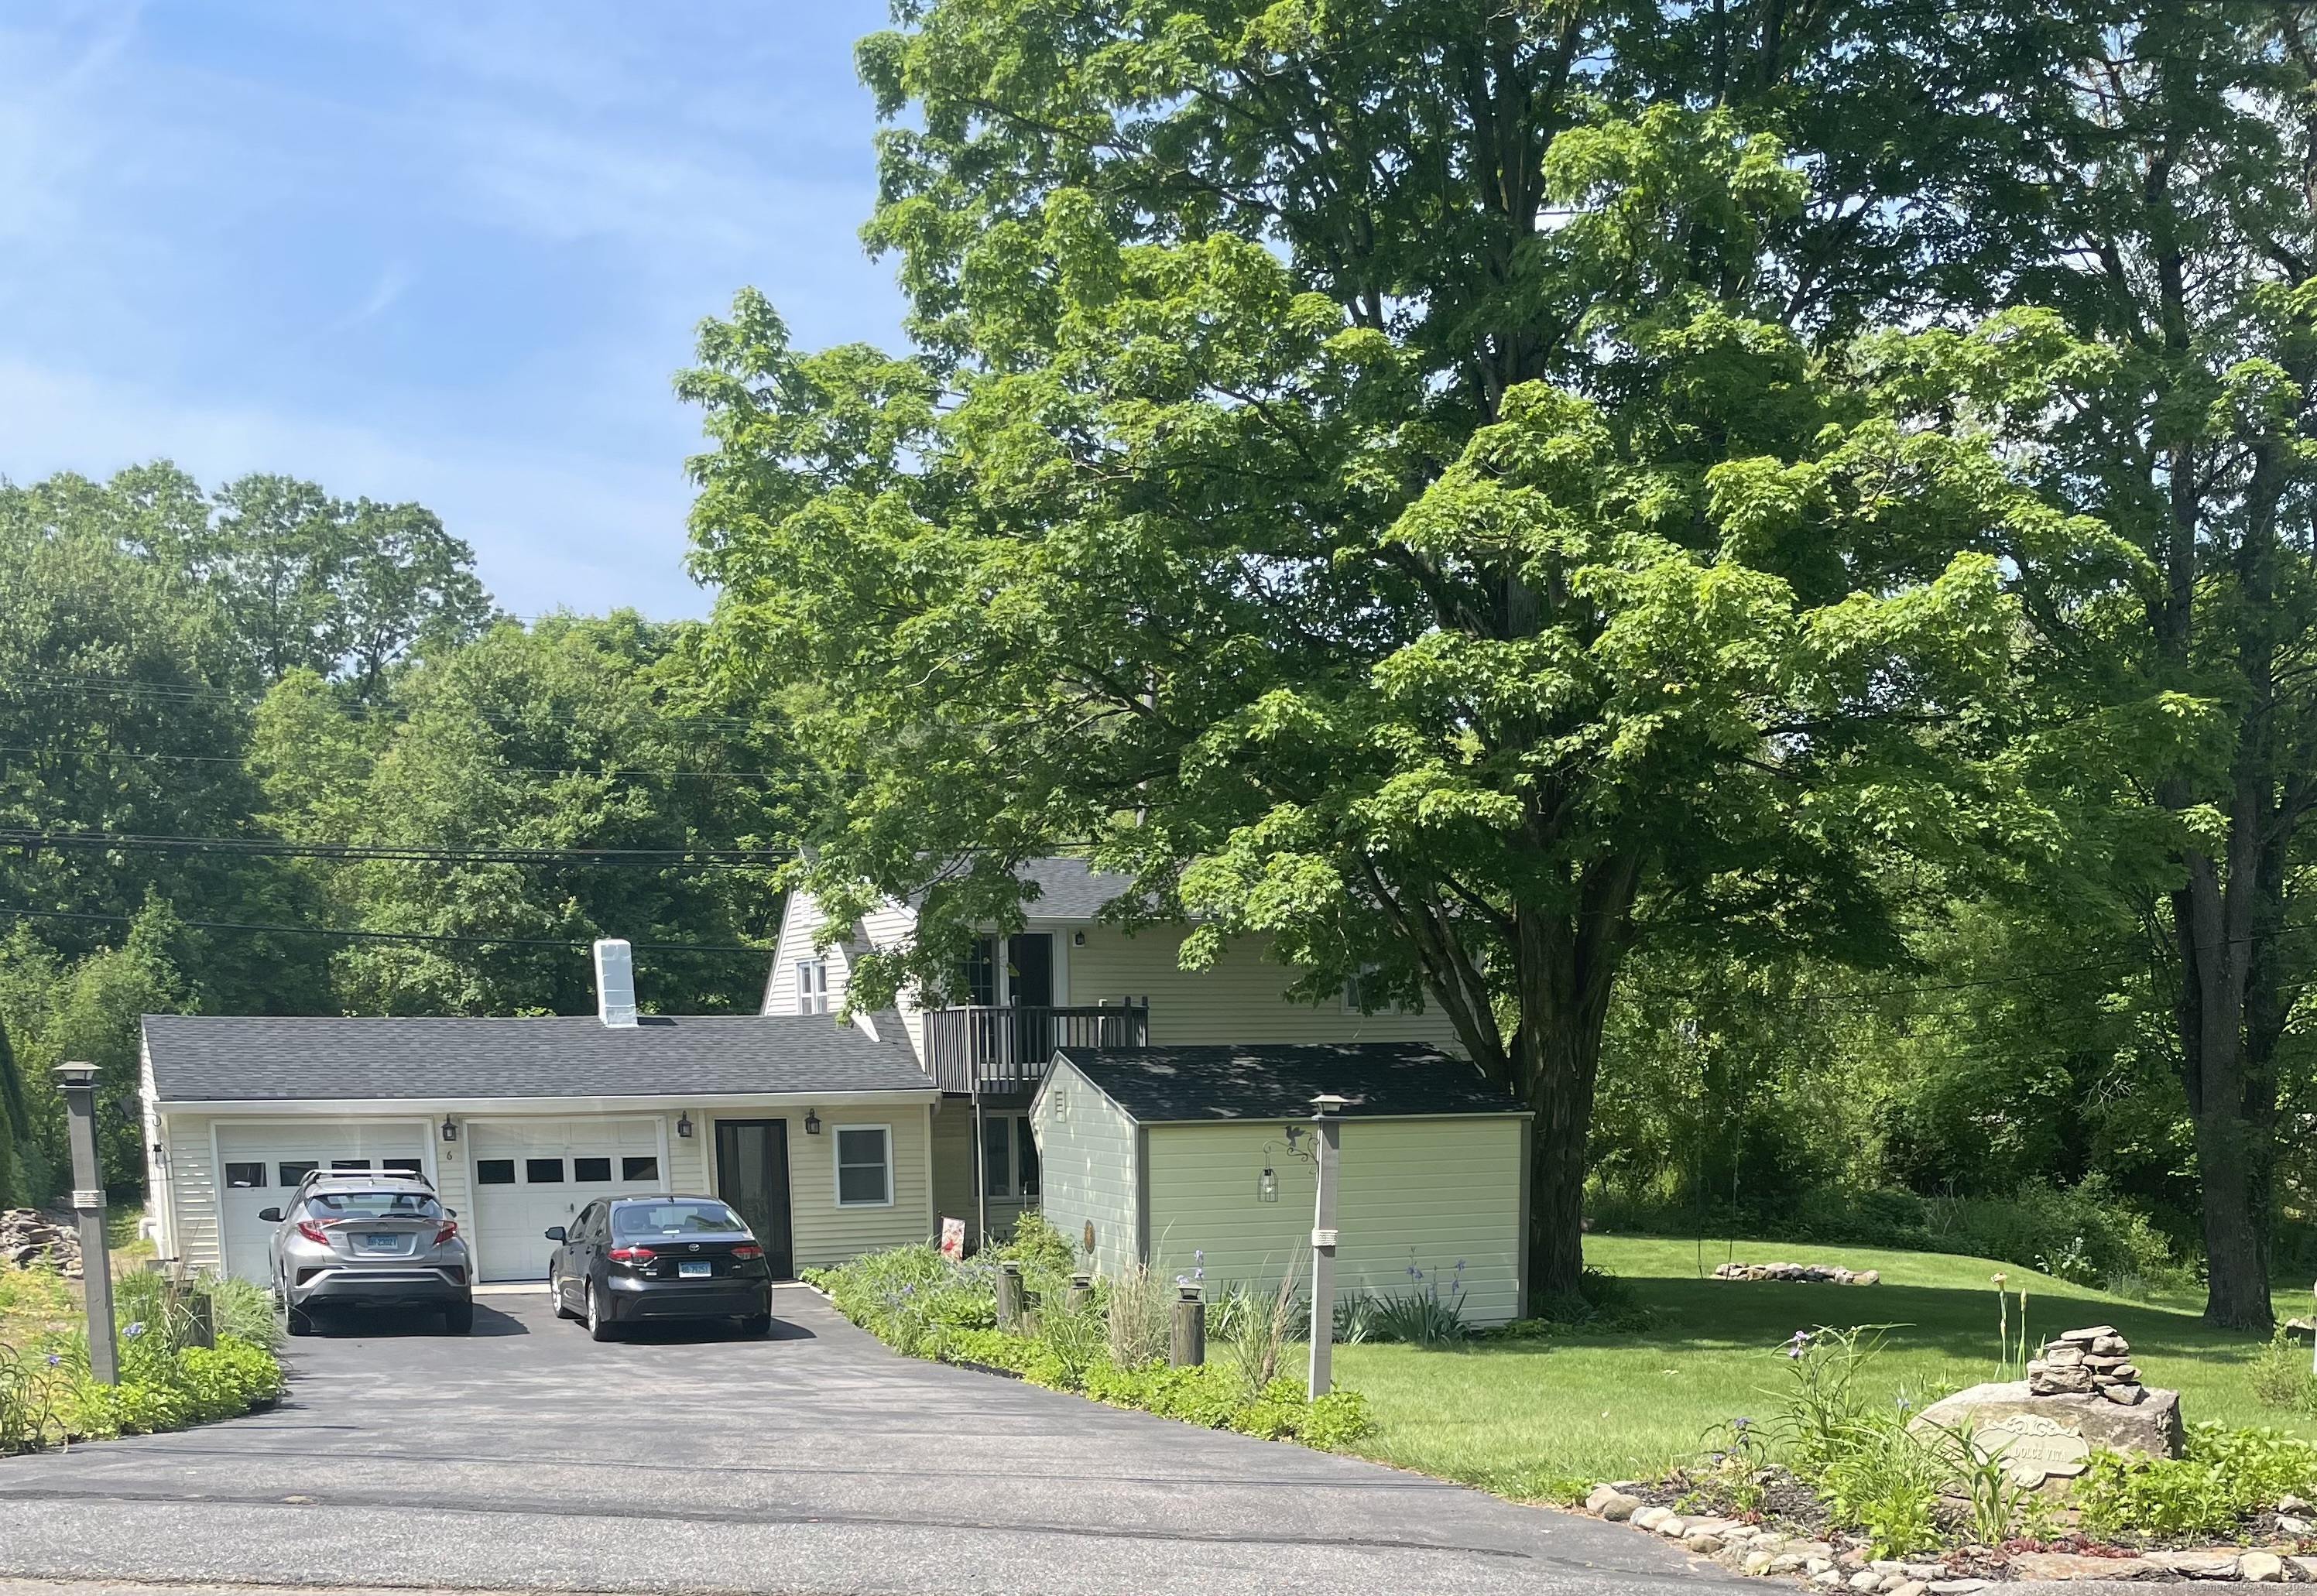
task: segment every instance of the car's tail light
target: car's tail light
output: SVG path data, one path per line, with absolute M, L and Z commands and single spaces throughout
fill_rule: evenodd
M 301 1236 L 318 1244 L 328 1246 L 330 1239 L 319 1226 L 309 1220 L 300 1220 L 297 1226 L 297 1230 Z
M 612 1247 L 605 1255 L 613 1262 L 634 1265 L 649 1264 L 656 1258 L 656 1253 L 649 1247 L 639 1245 Z
M 445 1221 L 434 1237 L 434 1244 L 437 1246 L 456 1237 L 458 1234 L 458 1227 L 455 1221 Z
M 764 1254 L 764 1250 L 760 1245 L 753 1244 L 738 1244 L 731 1249 L 731 1256 L 736 1259 L 746 1260 L 761 1258 Z

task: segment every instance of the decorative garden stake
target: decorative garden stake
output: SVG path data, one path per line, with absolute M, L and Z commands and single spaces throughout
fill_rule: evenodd
M 1337 1187 L 1341 1122 L 1334 1117 L 1346 1105 L 1346 1098 L 1325 1093 L 1313 1099 L 1316 1131 L 1314 1151 L 1317 1171 L 1315 1217 L 1311 1238 L 1313 1251 L 1308 1395 L 1314 1399 L 1329 1392 L 1332 1381 L 1332 1339 L 1335 1304 L 1333 1273 L 1337 1244 Z
M 67 1110 L 69 1146 L 74 1175 L 72 1203 L 78 1217 L 90 1372 L 94 1380 L 108 1384 L 117 1383 L 118 1369 L 109 1259 L 105 1232 L 106 1200 L 95 1134 L 94 1091 L 99 1072 L 86 1062 L 67 1062 L 54 1071 Z

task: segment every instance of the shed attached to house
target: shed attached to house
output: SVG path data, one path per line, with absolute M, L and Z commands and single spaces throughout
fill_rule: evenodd
M 829 1016 L 637 1017 L 631 1007 L 611 1017 L 467 1018 L 148 1016 L 143 1021 L 143 1095 L 150 1182 L 162 1254 L 187 1267 L 264 1280 L 270 1225 L 258 1217 L 314 1166 L 417 1170 L 432 1180 L 465 1229 L 482 1280 L 542 1279 L 551 1247 L 541 1234 L 595 1198 L 639 1190 L 720 1194 L 751 1221 L 780 1273 L 927 1238 L 933 1234 L 931 1115 L 939 1095 L 908 1051 Z
M 1525 1299 L 1529 1111 L 1454 1055 L 1417 1042 L 1236 1047 L 1219 1045 L 1059 1051 L 1030 1110 L 1041 1155 L 1045 1217 L 1105 1275 L 1139 1260 L 1168 1275 L 1202 1268 L 1211 1288 L 1233 1281 L 1272 1286 L 1291 1265 L 1307 1279 L 1317 1177 L 1311 1153 L 1313 1100 L 1324 1093 L 1342 1097 L 1337 1288 L 1388 1296 L 1418 1288 L 1460 1291 L 1467 1323 L 1489 1325 L 1519 1317 Z

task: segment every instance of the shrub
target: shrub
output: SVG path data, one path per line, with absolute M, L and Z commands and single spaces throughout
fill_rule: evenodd
M 1252 1401 L 1276 1378 L 1284 1349 L 1298 1333 L 1299 1324 L 1307 1336 L 1311 1311 L 1296 1295 L 1296 1271 L 1292 1262 L 1266 1300 L 1259 1298 L 1241 1318 L 1227 1343 L 1243 1396 Z
M 2267 1429 L 2232 1430 L 2208 1422 L 2191 1427 L 2183 1458 L 2154 1459 L 2103 1452 L 2096 1454 L 2071 1494 L 2087 1527 L 2100 1535 L 2167 1538 L 2231 1531 L 2245 1517 L 2287 1493 L 2317 1491 L 2317 1448 Z
M 2282 1325 L 2256 1359 L 2250 1371 L 2250 1386 L 2257 1399 L 2270 1407 L 2317 1419 L 2317 1372 L 2313 1372 L 2311 1354 Z

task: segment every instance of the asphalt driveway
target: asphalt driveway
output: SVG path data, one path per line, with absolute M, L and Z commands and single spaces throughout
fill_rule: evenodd
M 292 1399 L 273 1413 L 192 1431 L 0 1461 L 0 1576 L 114 1582 L 475 1589 L 790 1592 L 1431 1593 L 1731 1588 L 1729 1575 L 1630 1530 L 1535 1509 L 1373 1465 L 1131 1413 L 1001 1378 L 895 1357 L 799 1287 L 778 1292 L 774 1336 L 754 1342 L 658 1328 L 604 1346 L 552 1316 L 542 1293 L 484 1297 L 472 1337 L 445 1338 L 422 1320 L 291 1343 Z

